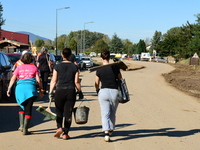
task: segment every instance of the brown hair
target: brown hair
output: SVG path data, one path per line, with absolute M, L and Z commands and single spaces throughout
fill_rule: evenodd
M 102 59 L 104 59 L 109 60 L 110 58 L 110 51 L 106 49 L 104 49 L 101 51 L 101 55 Z
M 24 53 L 26 54 L 22 55 L 21 60 L 24 64 L 30 64 L 33 60 L 33 56 L 29 53 Z
M 71 49 L 70 47 L 65 47 L 62 52 L 64 59 L 65 57 L 68 61 L 71 55 L 72 54 Z

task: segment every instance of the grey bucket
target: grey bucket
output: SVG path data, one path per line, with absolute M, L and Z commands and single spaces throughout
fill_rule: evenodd
M 79 104 L 79 107 L 75 107 L 74 110 L 74 114 L 75 122 L 78 124 L 86 124 L 88 120 L 89 111 L 89 107 L 84 106 L 80 106 Z

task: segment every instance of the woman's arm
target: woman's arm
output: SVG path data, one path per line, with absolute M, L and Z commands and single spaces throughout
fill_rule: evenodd
M 57 82 L 57 75 L 58 75 L 56 70 L 54 68 L 53 70 L 53 74 L 50 84 L 50 88 L 49 93 L 52 93 Z
M 81 88 L 79 76 L 79 72 L 77 71 L 75 75 L 75 84 L 78 94 L 81 90 Z
M 7 92 L 7 96 L 10 97 L 11 89 L 17 78 L 17 76 L 15 75 L 13 75 L 10 81 Z
M 120 72 L 118 75 L 118 80 L 121 80 L 122 78 L 122 76 Z
M 38 74 L 36 74 L 36 80 L 39 85 L 39 89 L 42 90 L 43 86 L 40 78 Z
M 36 73 L 36 80 L 39 85 L 39 96 L 41 99 L 44 95 L 44 93 L 42 92 L 44 92 L 41 80 L 38 73 L 37 75 Z
M 99 90 L 100 80 L 98 76 L 96 76 L 95 81 L 95 87 L 97 92 L 97 94 Z

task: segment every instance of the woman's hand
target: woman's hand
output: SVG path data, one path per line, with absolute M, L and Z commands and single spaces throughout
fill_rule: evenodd
M 41 100 L 44 95 L 44 90 L 40 89 L 39 92 L 39 97 Z
M 52 92 L 50 93 L 49 94 L 49 99 L 52 99 L 50 100 L 54 99 L 54 93 Z
M 7 92 L 7 96 L 10 97 L 11 91 L 10 92 L 11 88 L 8 88 Z

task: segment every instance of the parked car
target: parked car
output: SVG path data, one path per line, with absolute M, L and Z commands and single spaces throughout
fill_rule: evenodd
M 76 61 L 80 70 L 82 70 L 86 69 L 86 65 L 83 61 L 81 56 L 80 55 L 76 55 Z
M 79 53 L 78 55 L 82 57 L 83 56 L 87 56 L 83 53 Z
M 90 57 L 96 57 L 98 55 L 94 52 L 92 52 L 88 55 L 90 55 Z
M 93 67 L 93 61 L 91 57 L 84 56 L 83 58 L 82 56 L 82 60 L 86 65 L 86 67 Z
M 110 59 L 114 59 L 116 55 L 117 54 L 110 54 Z
M 55 55 L 56 64 L 60 63 L 62 60 L 62 56 L 60 55 Z
M 6 53 L 6 54 L 9 58 L 12 64 L 14 65 L 20 58 L 22 54 L 23 53 Z
M 5 53 L 1 52 L 0 53 L 0 101 L 2 101 L 3 97 L 7 95 L 6 94 L 9 82 L 12 76 L 12 70 L 11 70 L 13 66 L 9 58 Z
M 167 63 L 168 61 L 162 57 L 158 56 L 157 55 L 154 59 L 155 62 L 160 62 Z

